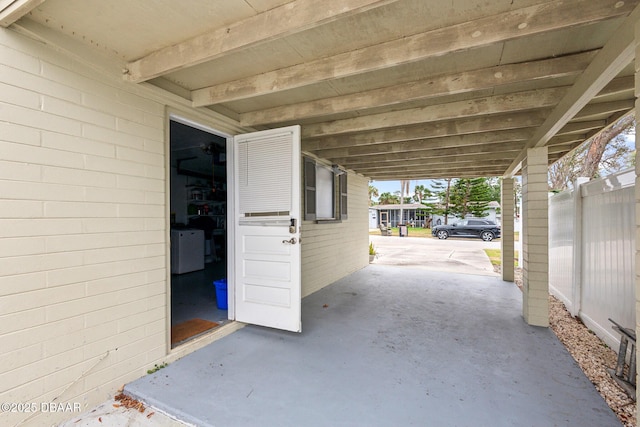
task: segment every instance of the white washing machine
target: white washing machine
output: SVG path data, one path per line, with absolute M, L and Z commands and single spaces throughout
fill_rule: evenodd
M 204 254 L 205 248 L 204 231 L 195 229 L 186 229 L 182 230 L 171 230 L 171 270 L 172 274 L 181 274 L 204 269 L 204 262 L 205 258 Z

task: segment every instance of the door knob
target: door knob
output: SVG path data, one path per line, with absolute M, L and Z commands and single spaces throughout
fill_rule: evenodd
M 290 238 L 292 239 L 287 240 L 283 240 L 282 243 L 289 244 L 296 244 L 297 242 L 296 238 L 294 237 Z

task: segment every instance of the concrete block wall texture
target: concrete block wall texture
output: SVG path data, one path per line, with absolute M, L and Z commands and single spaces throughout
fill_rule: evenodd
M 5 29 L 0 29 L 0 402 L 40 404 L 50 402 L 80 404 L 82 411 L 109 398 L 121 385 L 145 374 L 154 364 L 175 359 L 211 341 L 207 339 L 169 351 L 167 307 L 168 273 L 167 143 L 166 128 L 169 112 L 180 114 L 231 135 L 249 131 L 232 120 L 212 112 L 196 111 L 184 100 L 151 88 L 123 82 L 121 76 L 92 66 L 101 59 L 84 57 L 81 63 L 60 52 L 74 49 L 73 41 L 62 49 L 52 48 Z M 303 223 L 303 295 L 307 295 L 368 264 L 367 192 L 368 180 L 350 173 L 348 180 L 349 218 L 339 224 Z M 0 412 L 0 425 L 48 425 L 73 417 L 73 412 Z
M 526 322 L 532 325 L 545 327 L 549 325 L 548 286 L 548 194 L 547 173 L 548 151 L 546 147 L 528 149 L 522 171 L 523 189 L 522 214 L 523 222 L 522 237 L 523 259 L 523 314 Z

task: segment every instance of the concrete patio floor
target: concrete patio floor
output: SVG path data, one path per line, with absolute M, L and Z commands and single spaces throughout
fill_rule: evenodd
M 303 333 L 296 334 L 259 327 L 248 326 L 189 355 L 161 370 L 127 385 L 125 392 L 185 421 L 201 426 L 597 426 L 620 426 L 618 420 L 550 329 L 527 326 L 521 316 L 521 292 L 511 283 L 504 282 L 498 277 L 437 272 L 417 268 L 371 265 L 303 299 Z

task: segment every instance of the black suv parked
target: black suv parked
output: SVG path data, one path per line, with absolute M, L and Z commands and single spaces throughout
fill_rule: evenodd
M 457 223 L 450 225 L 437 225 L 432 228 L 432 235 L 437 237 L 440 239 L 446 239 L 450 236 L 461 237 L 479 237 L 488 242 L 500 237 L 500 227 L 496 225 L 493 221 L 482 219 L 470 218 L 472 219 L 465 219 Z

